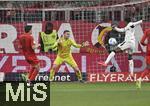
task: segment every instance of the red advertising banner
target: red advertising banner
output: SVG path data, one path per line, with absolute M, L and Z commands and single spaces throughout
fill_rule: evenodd
M 73 56 L 79 67 L 82 72 L 87 74 L 87 80 L 91 82 L 109 82 L 109 81 L 113 82 L 128 81 L 132 81 L 131 77 L 129 74 L 129 69 L 128 62 L 126 54 L 116 54 L 116 56 L 114 60 L 109 63 L 108 67 L 104 67 L 98 64 L 97 63 L 97 62 L 105 60 L 107 56 L 107 54 L 108 53 L 99 55 L 100 54 L 79 53 L 81 54 L 75 53 Z M 2 72 L 9 73 L 14 72 L 12 73 L 24 72 L 28 71 L 30 67 L 28 63 L 25 60 L 24 56 L 17 54 L 0 54 L 0 71 Z M 56 55 L 46 53 L 48 54 L 37 54 L 40 61 L 41 67 L 40 72 L 49 72 L 50 68 L 52 67 L 52 63 L 53 63 L 56 56 Z M 135 54 L 133 57 L 135 65 L 134 68 L 134 72 L 137 73 L 141 73 L 146 67 L 146 65 L 144 59 L 144 54 Z M 58 72 L 61 72 L 66 73 L 64 72 L 74 73 L 74 70 L 67 64 L 63 64 L 59 67 Z M 110 72 L 110 67 L 111 69 L 112 63 L 116 68 L 116 72 Z M 148 75 L 146 81 L 149 79 Z M 139 76 L 135 76 L 135 80 L 137 77 Z
M 92 73 L 88 74 L 88 78 L 87 76 L 89 82 L 130 82 L 135 81 L 140 77 L 141 73 L 142 72 L 134 73 L 134 77 L 133 77 L 127 72 L 114 72 L 112 73 Z M 146 82 L 150 81 L 150 76 L 145 76 L 143 79 L 143 81 L 147 81 Z

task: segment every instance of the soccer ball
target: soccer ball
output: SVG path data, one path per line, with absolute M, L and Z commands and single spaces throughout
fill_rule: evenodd
M 110 38 L 108 42 L 110 46 L 111 45 L 114 46 L 115 44 L 116 46 L 117 42 L 115 38 Z

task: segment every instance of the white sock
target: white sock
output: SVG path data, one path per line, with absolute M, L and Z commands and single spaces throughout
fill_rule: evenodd
M 140 78 L 137 79 L 141 81 L 142 81 L 142 80 L 141 76 Z
M 113 57 L 115 56 L 115 52 L 111 52 L 107 58 L 105 62 L 105 64 L 108 64 Z
M 133 75 L 134 71 L 134 64 L 133 60 L 129 60 L 129 67 L 131 75 Z

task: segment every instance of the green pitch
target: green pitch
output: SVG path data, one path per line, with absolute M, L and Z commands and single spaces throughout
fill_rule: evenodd
M 49 106 L 150 106 L 150 83 L 143 83 L 142 88 L 143 89 L 136 89 L 135 84 L 136 83 L 89 83 L 85 84 L 74 82 L 76 83 L 51 83 L 50 96 L 51 105 Z

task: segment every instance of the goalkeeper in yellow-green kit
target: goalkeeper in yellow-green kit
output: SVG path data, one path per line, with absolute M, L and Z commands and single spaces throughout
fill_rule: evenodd
M 56 69 L 63 63 L 65 62 L 66 63 L 70 65 L 74 70 L 78 79 L 81 82 L 85 82 L 82 79 L 81 71 L 80 70 L 73 57 L 71 51 L 71 46 L 73 46 L 77 48 L 79 48 L 84 47 L 89 45 L 89 42 L 88 41 L 84 42 L 81 44 L 76 44 L 75 41 L 74 41 L 69 38 L 70 36 L 70 32 L 69 30 L 65 30 L 63 33 L 63 37 L 62 35 L 52 47 L 53 48 L 57 47 L 58 49 L 58 53 L 56 58 L 50 71 L 50 81 L 53 81 Z

